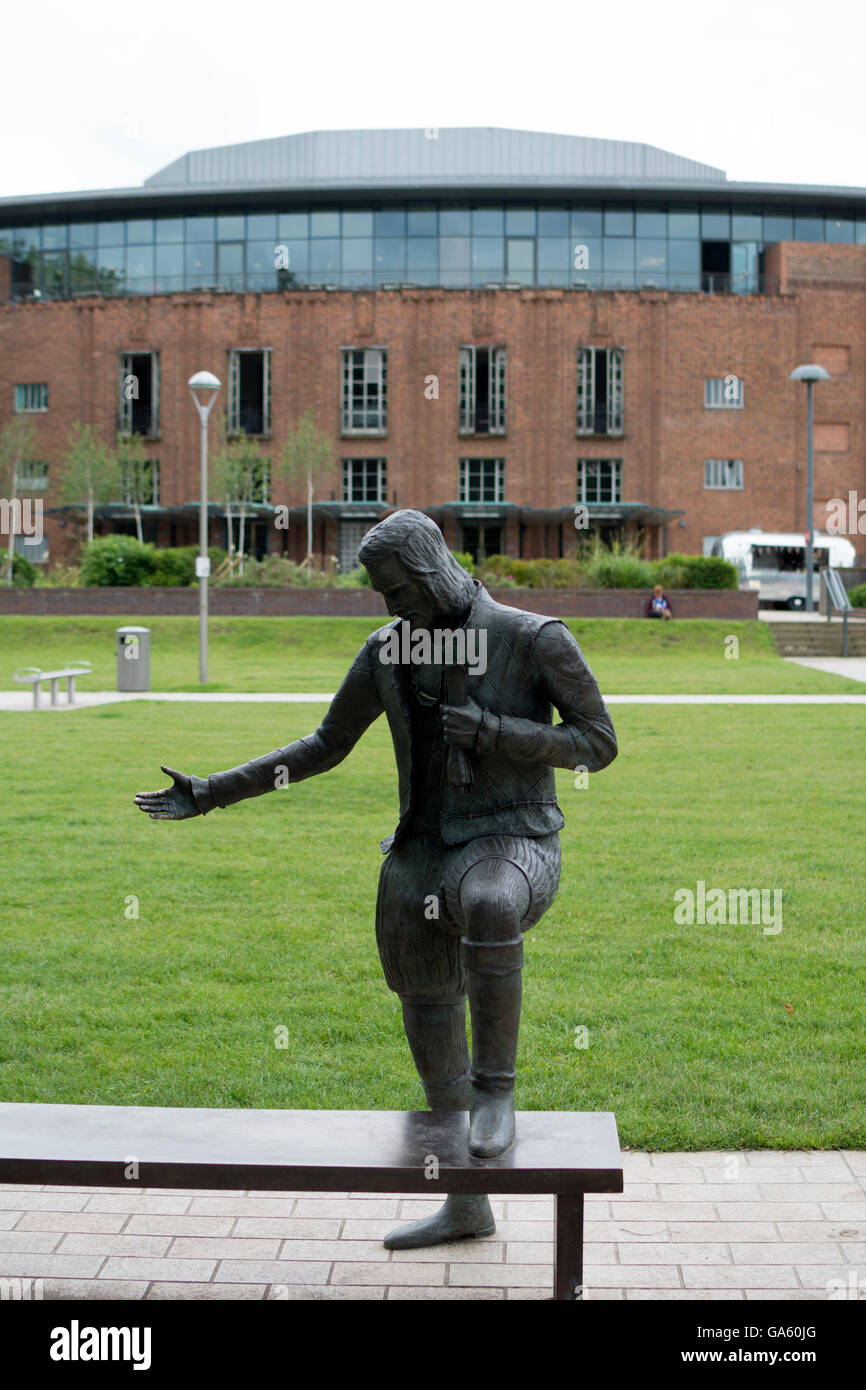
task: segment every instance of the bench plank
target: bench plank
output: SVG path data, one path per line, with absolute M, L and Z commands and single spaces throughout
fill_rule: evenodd
M 139 1177 L 129 1180 L 130 1187 L 183 1187 L 216 1189 L 402 1192 L 484 1192 L 492 1194 L 614 1192 L 623 1191 L 622 1161 L 614 1116 L 609 1112 L 521 1112 L 517 1118 L 518 1137 L 510 1152 L 496 1159 L 478 1160 L 467 1154 L 468 1116 L 462 1112 L 244 1110 L 0 1103 L 0 1181 L 123 1186 L 123 1169 L 136 1158 Z M 425 1176 L 425 1161 L 432 1155 L 438 1160 L 438 1180 Z

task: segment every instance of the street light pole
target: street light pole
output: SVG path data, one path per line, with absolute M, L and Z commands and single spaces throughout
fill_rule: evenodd
M 815 364 L 807 364 L 797 367 L 790 375 L 790 380 L 805 381 L 807 389 L 807 462 L 806 509 L 806 611 L 810 613 L 814 612 L 813 591 L 814 553 L 814 480 L 813 457 L 813 386 L 816 381 L 829 380 L 831 376 L 825 369 Z
M 202 371 L 191 377 L 188 384 L 200 419 L 200 494 L 199 517 L 199 555 L 196 566 L 196 571 L 199 582 L 199 680 L 201 685 L 207 684 L 208 648 L 208 584 L 209 570 L 208 547 L 208 460 L 207 437 L 208 417 L 220 387 L 220 380 L 210 372 Z

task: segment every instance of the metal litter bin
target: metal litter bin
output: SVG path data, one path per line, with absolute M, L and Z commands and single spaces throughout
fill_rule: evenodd
M 151 633 L 149 629 L 137 626 L 127 626 L 116 630 L 117 644 L 117 690 L 124 692 L 150 691 L 150 643 Z

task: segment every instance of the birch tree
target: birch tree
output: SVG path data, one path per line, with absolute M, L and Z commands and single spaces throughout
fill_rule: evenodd
M 289 432 L 277 462 L 277 472 L 292 485 L 305 484 L 307 509 L 307 550 L 305 564 L 311 567 L 313 558 L 313 502 L 315 485 L 331 475 L 334 467 L 334 456 L 329 436 L 319 428 L 315 408 L 309 407 Z
M 120 471 L 117 459 L 106 446 L 93 427 L 76 422 L 69 435 L 68 450 L 61 465 L 62 471 L 60 497 L 63 504 L 83 506 L 86 510 L 88 544 L 94 540 L 94 505 L 117 500 L 120 488 Z

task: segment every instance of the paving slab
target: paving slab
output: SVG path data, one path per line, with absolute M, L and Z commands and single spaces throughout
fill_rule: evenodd
M 0 1189 L 0 1278 L 35 1286 L 45 1299 L 371 1301 L 526 1301 L 552 1298 L 553 1197 L 498 1197 L 492 1202 L 498 1230 L 489 1237 L 418 1251 L 386 1251 L 381 1241 L 393 1226 L 436 1211 L 438 1199 L 394 1194 L 135 1191 L 6 1185 Z M 620 1196 L 592 1195 L 586 1201 L 585 1298 L 608 1301 L 866 1300 L 866 1152 L 767 1151 L 654 1154 L 630 1151 L 624 1154 L 625 1190 Z

